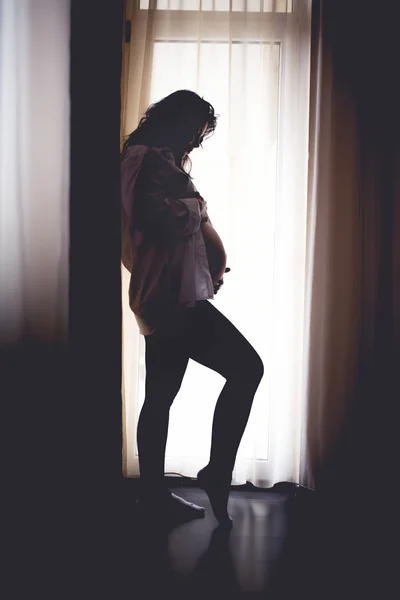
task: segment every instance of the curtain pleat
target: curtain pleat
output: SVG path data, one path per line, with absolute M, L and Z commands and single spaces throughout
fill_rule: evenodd
M 314 4 L 313 16 L 309 180 L 310 231 L 314 231 L 309 248 L 309 266 L 312 281 L 308 306 L 309 329 L 308 408 L 307 428 L 303 446 L 306 450 L 301 478 L 310 485 L 340 489 L 373 483 L 390 459 L 389 452 L 382 461 L 382 451 L 391 438 L 387 408 L 398 390 L 398 379 L 394 367 L 399 345 L 398 258 L 399 221 L 398 216 L 398 130 L 399 123 L 397 105 L 398 93 L 394 84 L 396 38 L 393 34 L 387 14 L 364 3 L 323 0 Z

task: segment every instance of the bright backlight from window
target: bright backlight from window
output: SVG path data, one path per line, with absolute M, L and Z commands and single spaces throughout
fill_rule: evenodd
M 293 4 L 292 0 L 232 0 L 232 8 L 230 8 L 230 0 L 157 0 L 155 4 L 156 10 L 211 11 L 227 11 L 231 10 L 235 12 L 265 12 L 288 13 L 293 11 Z M 150 4 L 149 0 L 140 0 L 140 9 L 149 9 Z

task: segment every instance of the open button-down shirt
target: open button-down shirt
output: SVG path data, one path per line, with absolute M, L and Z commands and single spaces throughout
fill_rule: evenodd
M 122 220 L 122 262 L 131 274 L 129 290 L 129 303 L 138 323 L 141 335 L 153 334 L 162 319 L 167 320 L 171 318 L 178 307 L 193 307 L 197 301 L 212 299 L 214 296 L 206 249 L 201 229 L 199 194 L 191 180 L 175 163 L 174 156 L 169 148 L 156 148 L 135 144 L 124 151 L 121 162 Z

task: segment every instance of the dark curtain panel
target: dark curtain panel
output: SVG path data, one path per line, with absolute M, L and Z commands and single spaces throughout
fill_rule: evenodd
M 399 113 L 398 58 L 400 54 L 395 2 L 371 3 L 360 0 L 316 0 L 313 4 L 310 158 L 310 186 L 316 200 L 317 220 L 311 327 L 311 376 L 308 442 L 319 507 L 303 521 L 302 538 L 298 540 L 293 578 L 304 588 L 312 580 L 318 598 L 352 598 L 364 594 L 386 596 L 391 588 L 393 558 L 391 550 L 398 510 L 396 494 L 399 448 L 397 408 L 400 398 L 400 262 Z M 337 395 L 338 364 L 346 370 L 346 384 Z M 318 383 L 322 379 L 325 404 L 321 409 Z M 324 352 L 323 373 L 316 352 L 320 347 Z M 311 555 L 302 552 L 307 538 Z
M 309 464 L 316 490 L 310 503 L 306 498 L 292 504 L 287 544 L 270 597 L 284 599 L 300 593 L 310 598 L 345 599 L 364 597 L 389 597 L 397 583 L 397 573 L 395 569 L 398 513 L 397 488 L 399 445 L 397 412 L 400 396 L 400 263 L 399 112 L 398 61 L 400 46 L 395 2 L 368 2 L 361 0 L 315 0 L 313 4 L 310 125 L 309 198 L 315 209 L 315 246 L 312 257 L 313 275 L 310 344 L 308 427 L 307 435 Z
M 400 397 L 399 374 L 399 328 L 400 308 L 398 291 L 400 274 L 399 253 L 399 190 L 398 186 L 399 160 L 399 90 L 396 76 L 400 44 L 393 18 L 394 3 L 368 3 L 356 0 L 324 0 L 314 3 L 314 37 L 322 36 L 322 56 L 330 56 L 335 93 L 351 100 L 355 110 L 353 123 L 356 133 L 355 155 L 357 159 L 355 176 L 358 188 L 358 209 L 360 238 L 358 242 L 359 259 L 358 322 L 359 329 L 357 369 L 354 394 L 349 400 L 349 409 L 342 438 L 317 478 L 321 487 L 326 485 L 331 490 L 346 485 L 357 490 L 367 487 L 375 487 L 389 481 L 394 463 L 396 439 L 392 427 L 395 407 Z M 336 182 L 342 177 L 338 168 L 335 173 Z M 339 123 L 342 116 L 340 112 L 333 117 Z M 340 235 L 338 231 L 337 242 L 339 251 Z

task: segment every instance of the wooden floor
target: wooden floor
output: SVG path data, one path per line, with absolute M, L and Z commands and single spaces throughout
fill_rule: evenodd
M 48 512 L 46 521 L 32 493 L 30 501 L 35 510 L 28 511 L 29 505 L 13 520 L 8 521 L 14 532 L 14 540 L 2 558 L 19 557 L 12 570 L 3 568 L 2 575 L 10 575 L 11 585 L 4 598 L 29 598 L 38 591 L 42 599 L 157 600 L 258 600 L 262 598 L 273 600 L 342 600 L 387 599 L 399 597 L 397 522 L 389 505 L 390 498 L 397 502 L 397 497 L 386 490 L 364 490 L 351 494 L 347 490 L 324 498 L 301 494 L 295 499 L 280 491 L 231 491 L 229 508 L 235 524 L 229 534 L 220 533 L 204 492 L 196 487 L 185 487 L 172 490 L 188 500 L 206 506 L 206 517 L 180 526 L 165 534 L 137 519 L 133 494 L 126 490 L 111 500 L 110 491 L 100 482 L 87 503 L 82 492 L 78 498 L 83 514 L 75 525 L 66 512 L 61 515 L 52 510 L 52 496 L 43 508 Z M 23 535 L 15 535 L 22 519 Z M 51 521 L 51 531 L 42 525 Z
M 377 575 L 377 558 L 371 561 L 373 546 L 369 546 L 371 527 L 365 527 L 363 519 L 357 520 L 353 511 L 350 520 L 345 518 L 345 513 L 334 504 L 329 504 L 323 511 L 316 502 L 314 495 L 301 495 L 294 499 L 287 494 L 270 491 L 256 492 L 230 491 L 229 511 L 234 521 L 234 528 L 227 534 L 220 531 L 204 492 L 196 487 L 172 490 L 187 500 L 206 507 L 206 517 L 178 526 L 166 535 L 154 535 L 142 530 L 133 532 L 129 566 L 126 570 L 126 587 L 132 591 L 132 598 L 148 599 L 179 598 L 214 600 L 229 599 L 241 600 L 267 598 L 274 600 L 286 600 L 298 597 L 319 600 L 361 598 L 372 586 L 373 575 Z
M 188 597 L 195 595 L 203 597 L 244 597 L 242 592 L 251 593 L 254 597 L 267 589 L 271 574 L 281 554 L 287 533 L 287 525 L 285 513 L 285 498 L 278 494 L 271 494 L 266 499 L 265 494 L 241 492 L 231 492 L 229 509 L 235 525 L 230 533 L 221 532 L 213 515 L 207 498 L 203 491 L 196 489 L 179 490 L 179 495 L 206 508 L 206 517 L 179 526 L 169 533 L 162 558 L 165 562 L 159 572 L 168 573 L 169 581 L 178 591 L 186 590 Z M 149 577 L 154 577 L 154 566 L 152 549 L 150 546 L 150 563 L 143 566 Z
M 210 507 L 206 494 L 198 488 L 185 488 L 173 491 L 187 500 L 206 507 L 205 519 L 200 519 L 178 526 L 167 535 L 153 535 L 145 530 L 135 534 L 135 549 L 132 556 L 132 584 L 138 597 L 151 599 L 159 597 L 221 599 L 226 598 L 239 599 L 272 597 L 277 598 L 289 597 L 296 590 L 300 592 L 301 581 L 297 572 L 301 563 L 295 538 L 297 525 L 293 522 L 290 506 L 294 502 L 288 494 L 273 492 L 254 492 L 232 491 L 230 495 L 229 510 L 235 524 L 230 533 L 221 532 Z M 301 549 L 304 558 L 306 550 L 305 544 Z M 301 537 L 306 533 L 298 531 Z

